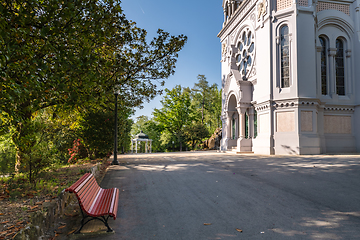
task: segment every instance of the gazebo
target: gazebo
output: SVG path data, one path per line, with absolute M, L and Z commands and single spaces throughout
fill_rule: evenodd
M 148 135 L 147 135 L 142 131 L 134 137 L 131 141 L 131 151 L 133 154 L 133 147 L 135 142 L 135 153 L 138 153 L 138 142 L 145 142 L 145 153 L 148 153 L 148 149 L 150 154 L 151 153 L 152 145 L 152 139 L 149 139 Z M 150 142 L 150 144 L 147 143 Z

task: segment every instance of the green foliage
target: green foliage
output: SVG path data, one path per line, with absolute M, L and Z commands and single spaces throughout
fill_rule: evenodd
M 88 152 L 88 156 L 93 159 L 96 158 L 101 158 L 111 154 L 111 153 L 114 148 L 114 111 L 104 110 L 93 110 L 95 109 L 84 112 L 82 115 L 81 121 L 79 123 L 79 136 L 83 141 L 84 145 Z M 121 150 L 129 148 L 126 142 L 129 142 L 129 138 L 131 122 L 129 118 L 131 111 L 127 108 L 120 108 L 118 114 L 118 143 Z
M 165 151 L 166 148 L 164 148 L 160 141 L 161 136 L 163 131 L 163 127 L 152 119 L 150 119 L 146 116 L 141 116 L 137 117 L 136 121 L 132 126 L 131 134 L 133 137 L 141 131 L 148 135 L 149 139 L 153 140 L 152 141 L 152 152 L 161 152 Z
M 160 144 L 160 145 L 164 150 L 165 148 L 165 152 L 170 152 L 177 151 L 179 148 L 179 143 L 177 137 L 172 134 L 168 131 L 164 130 L 161 135 L 159 140 Z
M 165 151 L 166 147 L 165 149 L 161 144 L 160 139 L 164 130 L 162 126 L 153 120 L 151 119 L 144 124 L 144 131 L 149 137 L 149 138 L 153 140 L 152 143 L 152 152 L 161 152 Z
M 149 120 L 150 119 L 146 116 L 142 115 L 136 118 L 136 123 L 135 121 L 133 125 L 132 123 L 131 132 L 131 136 L 134 136 L 140 133 L 140 131 L 142 131 L 146 133 L 147 135 L 147 131 L 143 131 L 145 130 L 145 125 Z
M 198 75 L 198 81 L 192 89 L 188 88 L 182 89 L 179 84 L 171 90 L 165 89 L 166 94 L 161 101 L 162 109 L 155 109 L 153 113 L 154 118 L 149 120 L 149 118 L 145 116 L 138 117 L 136 122 L 132 127 L 132 135 L 139 133 L 142 129 L 153 141 L 153 151 L 173 151 L 176 149 L 182 149 L 184 144 L 187 144 L 186 149 L 198 149 L 197 145 L 206 139 L 210 137 L 213 132 L 219 127 L 221 127 L 221 122 L 220 118 L 221 112 L 221 90 L 218 90 L 216 83 L 210 86 L 204 75 Z
M 82 114 L 82 117 L 79 124 L 79 136 L 83 140 L 85 147 L 88 151 L 88 156 L 92 158 L 101 157 L 105 156 L 111 152 L 113 148 L 114 130 L 114 113 L 109 111 L 90 111 Z
M 207 129 L 210 134 L 214 132 L 218 127 L 221 127 L 220 114 L 221 116 L 221 90 L 219 91 L 216 84 L 210 86 L 204 75 L 199 74 L 197 78 L 198 82 L 194 84 L 194 86 L 191 90 L 192 103 L 197 113 L 197 119 L 201 119 L 201 124 L 205 125 Z
M 65 162 L 68 147 L 71 143 L 70 139 L 73 139 L 74 131 L 69 127 L 74 124 L 74 120 L 70 122 L 70 116 L 76 115 L 72 113 L 63 119 L 54 113 L 52 108 L 46 108 L 48 109 L 41 110 L 35 113 L 31 121 L 26 122 L 27 126 L 24 129 L 25 133 L 21 130 L 20 133 L 16 132 L 12 136 L 13 141 L 18 141 L 17 147 L 22 149 L 16 154 L 22 154 L 22 158 L 25 160 L 23 165 L 19 166 L 19 171 L 25 172 L 32 183 L 41 171 L 52 164 L 61 163 Z M 64 112 L 58 114 L 65 116 Z M 22 138 L 18 135 L 24 134 Z
M 94 106 L 105 108 L 112 102 L 111 94 L 115 90 L 119 91 L 119 105 L 130 107 L 140 106 L 144 101 L 148 101 L 161 92 L 153 80 L 164 79 L 173 74 L 178 55 L 187 40 L 186 35 L 173 36 L 159 29 L 156 37 L 148 43 L 146 39 L 146 31 L 137 27 L 135 23 L 127 20 L 120 6 L 121 0 L 80 0 L 74 1 L 52 0 L 37 0 L 17 1 L 5 0 L 0 3 L 0 115 L 4 117 L 3 111 L 7 114 L 6 121 L 0 121 L 0 131 L 11 125 L 15 132 L 12 138 L 17 150 L 15 170 L 19 171 L 27 165 L 31 168 L 29 161 L 39 161 L 32 155 L 37 151 L 35 147 L 42 149 L 40 142 L 47 136 L 40 131 L 46 131 L 34 121 L 37 113 L 50 107 L 56 107 L 56 111 Z M 55 141 L 56 137 L 50 133 L 54 145 L 60 148 L 62 155 L 69 141 L 64 136 Z M 125 130 L 121 139 L 124 150 L 128 141 Z M 130 127 L 129 122 L 125 122 L 126 128 Z M 61 132 L 56 126 L 55 130 Z
M 169 132 L 176 137 L 179 144 L 179 150 L 182 151 L 182 147 L 184 139 L 184 131 L 186 126 L 190 125 L 195 118 L 194 116 L 194 112 L 191 106 L 191 101 L 189 93 L 183 90 L 180 85 L 176 85 L 172 90 L 165 89 L 166 94 L 161 102 L 163 108 L 159 109 L 155 109 L 153 113 L 155 121 L 159 123 L 165 130 Z
M 11 133 L 6 133 L 8 134 L 0 135 L 0 175 L 2 174 L 6 174 L 11 173 L 14 171 L 15 161 L 15 157 L 16 151 L 15 146 L 11 139 Z
M 191 144 L 191 148 L 194 149 L 196 148 L 196 144 L 201 142 L 202 140 L 206 138 L 210 135 L 208 130 L 204 125 L 199 122 L 196 123 L 196 122 L 191 125 L 189 125 L 185 128 L 185 132 L 186 140 L 190 142 Z

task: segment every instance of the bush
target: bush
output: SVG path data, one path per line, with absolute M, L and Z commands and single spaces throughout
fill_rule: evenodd
M 81 139 L 75 139 L 73 143 L 73 147 L 68 149 L 70 157 L 68 160 L 68 163 L 76 163 L 78 159 L 86 158 L 88 154 L 83 144 Z
M 113 150 L 114 146 L 114 112 L 109 110 L 94 110 L 83 113 L 79 125 L 78 135 L 83 141 L 83 143 L 88 152 L 90 158 L 102 158 L 111 154 Z M 118 149 L 121 151 L 125 151 L 129 148 L 131 124 L 131 120 L 129 118 L 130 110 L 126 108 L 119 108 L 118 115 Z
M 0 174 L 8 174 L 14 172 L 15 162 L 16 149 L 14 144 L 11 139 L 11 133 L 0 136 Z
M 83 114 L 82 118 L 79 124 L 79 135 L 82 140 L 83 138 L 83 143 L 89 154 L 89 157 L 93 158 L 100 157 L 105 157 L 108 153 L 112 151 L 113 147 L 113 128 L 114 126 L 113 113 L 108 111 L 91 111 Z

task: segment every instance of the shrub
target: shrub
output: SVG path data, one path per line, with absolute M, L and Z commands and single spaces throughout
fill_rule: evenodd
M 0 136 L 0 174 L 8 174 L 13 172 L 14 171 L 16 150 L 14 143 L 12 142 L 10 133 Z

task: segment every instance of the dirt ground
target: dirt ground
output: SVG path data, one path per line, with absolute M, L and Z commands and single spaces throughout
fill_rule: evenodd
M 58 196 L 54 193 L 58 192 L 59 188 L 64 189 L 68 187 L 92 167 L 96 165 L 96 162 L 68 166 L 57 170 L 58 172 L 56 176 L 65 180 L 55 187 L 53 193 L 45 192 L 40 190 L 36 191 L 25 189 L 15 189 L 23 193 L 20 197 L 14 198 L 9 197 L 11 192 L 6 189 L 0 189 L 0 239 L 14 239 L 18 233 L 30 223 L 30 215 L 34 212 L 42 210 L 42 205 L 49 202 L 56 201 Z M 78 218 L 80 213 L 78 204 L 74 204 L 73 208 L 69 208 L 63 217 L 59 221 L 59 226 L 51 234 L 50 239 L 59 239 L 61 234 L 70 234 L 73 226 L 67 226 Z M 100 176 L 98 182 L 105 175 L 106 169 L 109 163 L 105 161 L 101 166 Z

